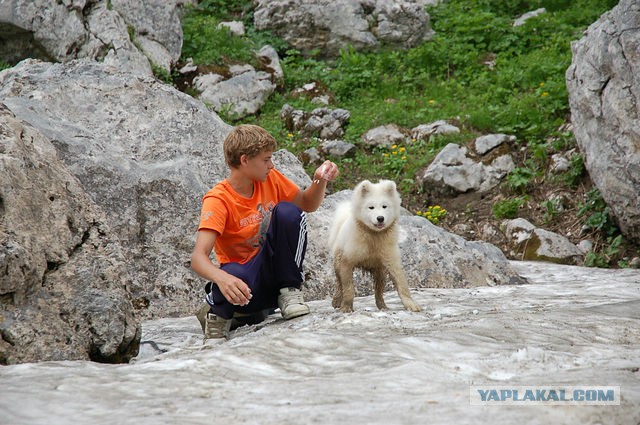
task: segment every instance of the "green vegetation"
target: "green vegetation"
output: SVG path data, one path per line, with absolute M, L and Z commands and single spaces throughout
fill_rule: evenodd
M 169 72 L 161 66 L 154 63 L 151 63 L 151 65 L 152 71 L 155 77 L 162 81 L 166 83 L 171 83 L 173 78 L 170 72 Z
M 586 203 L 582 204 L 578 212 L 578 217 L 583 216 L 588 216 L 585 222 L 585 226 L 591 230 L 600 231 L 610 237 L 619 232 L 618 228 L 611 214 L 611 210 L 606 204 L 597 188 L 595 188 L 587 193 Z
M 329 61 L 303 55 L 272 34 L 253 29 L 253 6 L 250 0 L 202 0 L 197 7 L 189 9 L 183 19 L 184 34 L 183 59 L 192 57 L 196 64 L 220 68 L 233 63 L 256 63 L 253 52 L 265 44 L 271 44 L 279 53 L 285 77 L 284 86 L 269 99 L 259 114 L 238 121 L 258 124 L 270 131 L 285 148 L 296 154 L 318 145 L 319 140 L 288 131 L 279 116 L 282 105 L 288 103 L 298 109 L 310 111 L 318 106 L 305 99 L 290 96 L 291 91 L 314 80 L 322 83 L 336 98 L 331 106 L 350 110 L 351 118 L 343 139 L 359 147 L 354 157 L 340 160 L 341 176 L 332 186 L 333 190 L 349 188 L 362 179 L 390 178 L 396 181 L 404 199 L 411 199 L 414 212 L 427 209 L 428 202 L 419 200 L 423 190 L 413 183 L 416 172 L 426 166 L 446 143 L 466 143 L 481 134 L 504 133 L 515 135 L 522 156 L 502 187 L 506 199 L 494 204 L 491 212 L 495 218 L 517 217 L 523 206 L 534 202 L 529 193 L 548 181 L 572 191 L 584 183 L 585 169 L 581 154 L 572 156 L 569 170 L 557 176 L 548 176 L 548 157 L 576 147 L 571 132 L 559 130 L 567 120 L 570 111 L 564 73 L 571 62 L 570 42 L 581 38 L 585 29 L 617 4 L 617 0 L 452 0 L 427 8 L 435 34 L 433 39 L 407 51 L 384 49 L 374 53 L 361 53 L 346 47 L 336 59 Z M 408 128 L 442 119 L 447 120 L 462 129 L 460 134 L 413 141 L 390 148 L 368 148 L 359 143 L 362 134 L 373 127 L 392 123 Z M 591 265 L 610 265 L 620 248 L 621 240 L 607 207 L 599 203 L 592 194 L 574 219 L 582 219 L 589 230 L 611 240 L 586 262 Z M 560 216 L 559 205 L 539 200 L 540 219 L 551 223 Z M 226 28 L 216 28 L 222 20 L 242 20 L 248 32 L 244 37 L 233 37 Z M 518 27 L 511 25 L 516 17 L 542 6 L 548 11 Z M 445 210 L 436 222 L 446 217 Z
M 511 198 L 496 202 L 493 206 L 492 211 L 495 218 L 502 219 L 510 219 L 518 217 L 518 211 L 521 207 L 525 205 L 526 201 L 526 197 L 517 197 L 515 198 Z
M 206 65 L 223 65 L 237 63 L 249 63 L 257 66 L 253 52 L 268 43 L 277 49 L 286 46 L 285 42 L 274 37 L 267 32 L 257 33 L 252 27 L 251 1 L 202 0 L 196 7 L 189 8 L 183 18 L 183 39 L 182 58 L 193 58 L 194 63 Z M 223 20 L 243 18 L 247 29 L 247 37 L 237 37 L 231 34 L 228 28 L 217 26 Z

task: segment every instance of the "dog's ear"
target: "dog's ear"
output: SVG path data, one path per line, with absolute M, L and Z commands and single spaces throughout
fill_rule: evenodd
M 371 187 L 372 183 L 368 180 L 364 180 L 358 185 L 357 190 L 358 194 L 362 196 L 366 195 L 371 189 Z
M 392 195 L 397 191 L 395 182 L 390 180 L 382 180 L 378 183 L 381 184 L 386 193 Z

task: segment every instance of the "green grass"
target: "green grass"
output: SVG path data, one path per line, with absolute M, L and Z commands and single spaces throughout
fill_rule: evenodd
M 617 3 L 613 0 L 453 0 L 427 9 L 436 34 L 432 40 L 407 51 L 385 50 L 373 53 L 360 53 L 346 47 L 334 61 L 323 61 L 303 56 L 269 33 L 257 33 L 252 27 L 252 3 L 247 0 L 232 1 L 206 0 L 185 14 L 183 58 L 192 57 L 196 63 L 219 65 L 238 62 L 254 63 L 253 51 L 268 42 L 278 49 L 285 76 L 283 94 L 315 79 L 322 82 L 335 94 L 337 106 L 349 110 L 352 117 L 344 138 L 357 144 L 364 132 L 376 126 L 392 123 L 409 128 L 440 119 L 454 120 L 462 129 L 460 141 L 479 133 L 500 132 L 515 134 L 522 145 L 534 147 L 546 139 L 566 120 L 569 110 L 564 74 L 571 61 L 570 42 L 580 38 L 584 29 Z M 282 138 L 288 134 L 278 116 L 284 102 L 309 111 L 317 106 L 308 102 L 289 98 L 286 94 L 271 97 L 258 116 L 245 118 L 242 122 L 254 122 L 268 129 L 296 153 L 309 147 L 304 143 Z M 432 158 L 431 151 L 422 155 L 414 150 L 398 178 L 413 179 L 412 173 Z M 225 29 L 216 29 L 217 24 L 224 19 L 241 19 L 247 27 L 247 37 L 234 37 Z M 541 6 L 549 11 L 519 27 L 511 26 L 515 17 Z M 374 167 L 367 167 L 370 173 L 384 172 L 385 167 L 374 160 Z M 350 174 L 359 177 L 368 173 L 364 170 L 352 170 Z M 361 147 L 360 156 L 372 153 Z M 356 157 L 352 164 L 364 163 Z M 492 68 L 484 63 L 492 59 Z
M 183 40 L 182 59 L 192 58 L 194 63 L 206 65 L 224 65 L 236 63 L 249 63 L 256 65 L 253 52 L 266 44 L 270 44 L 277 48 L 281 48 L 287 44 L 283 41 L 274 37 L 267 32 L 257 33 L 252 26 L 252 16 L 250 2 L 245 1 L 203 0 L 196 6 L 188 7 L 182 20 L 183 26 Z M 226 20 L 244 20 L 247 36 L 243 37 L 234 36 L 226 27 L 218 28 L 219 23 Z
M 373 53 L 358 53 L 347 47 L 335 61 L 324 62 L 302 57 L 289 49 L 282 52 L 287 91 L 315 79 L 324 82 L 336 96 L 338 106 L 349 110 L 353 115 L 344 139 L 357 143 L 364 132 L 376 126 L 391 123 L 409 128 L 440 119 L 456 120 L 466 135 L 495 132 L 513 133 L 524 146 L 534 145 L 547 138 L 566 120 L 569 110 L 564 74 L 571 61 L 570 41 L 580 38 L 583 30 L 617 2 L 599 0 L 561 1 L 470 1 L 455 0 L 428 9 L 436 35 L 433 40 L 407 51 L 390 50 Z M 271 115 L 279 111 L 278 106 L 272 106 L 252 120 L 277 133 L 281 130 Z M 512 27 L 513 19 L 522 13 L 544 6 L 549 11 L 519 27 Z M 400 179 L 411 179 L 411 172 L 432 158 L 426 154 L 421 161 L 415 160 Z M 495 65 L 491 68 L 482 63 L 491 57 Z M 381 167 L 370 167 L 371 172 L 380 173 Z

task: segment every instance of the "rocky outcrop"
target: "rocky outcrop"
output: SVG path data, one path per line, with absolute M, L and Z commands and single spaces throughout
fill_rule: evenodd
M 582 39 L 572 44 L 573 61 L 566 73 L 566 78 L 575 136 L 584 157 L 586 167 L 592 180 L 611 209 L 624 235 L 636 242 L 640 241 L 640 128 L 637 124 L 640 120 L 640 54 L 640 8 L 637 2 L 630 0 L 622 0 L 615 8 L 605 14 L 595 23 L 590 26 Z
M 338 2 L 327 0 L 305 0 L 301 1 L 285 0 L 258 0 L 254 15 L 254 22 L 257 30 L 268 30 L 278 35 L 304 54 L 309 55 L 313 52 L 320 52 L 320 56 L 329 57 L 336 57 L 342 48 L 350 46 L 357 50 L 372 50 L 382 45 L 400 48 L 409 48 L 429 39 L 434 35 L 429 23 L 429 16 L 424 12 L 424 7 L 411 1 L 399 0 L 346 0 Z
M 536 17 L 546 13 L 546 9 L 544 8 L 538 8 L 538 9 L 528 12 L 519 17 L 513 22 L 513 26 L 516 27 L 524 25 L 528 20 Z
M 361 138 L 362 141 L 365 146 L 374 147 L 388 147 L 405 142 L 407 137 L 396 124 L 388 124 L 387 125 L 379 126 L 369 130 L 364 133 Z
M 343 136 L 350 117 L 350 112 L 343 109 L 332 109 L 325 107 L 317 108 L 310 112 L 295 109 L 286 103 L 281 109 L 280 113 L 280 117 L 283 121 L 286 128 L 290 131 L 299 131 L 304 137 L 318 137 L 322 139 L 336 140 Z
M 134 44 L 148 59 L 152 65 L 158 66 L 168 73 L 180 58 L 182 48 L 183 36 L 181 20 L 181 14 L 184 6 L 193 2 L 195 0 L 148 0 L 142 1 L 120 0 L 109 0 L 112 10 L 120 15 L 127 25 L 128 32 L 133 33 L 131 37 Z
M 127 264 L 136 278 L 131 285 L 135 306 L 141 316 L 166 316 L 186 314 L 189 304 L 196 306 L 201 294 L 200 282 L 191 272 L 188 264 L 197 225 L 201 197 L 214 182 L 227 174 L 220 143 L 230 128 L 200 102 L 153 78 L 124 73 L 100 63 L 89 61 L 74 61 L 64 64 L 53 64 L 28 60 L 0 73 L 0 97 L 17 117 L 40 130 L 56 147 L 59 157 L 78 179 L 89 196 L 107 215 L 107 224 L 122 243 Z
M 519 218 L 517 219 L 507 220 L 501 224 L 505 234 L 510 243 L 512 251 L 511 256 L 522 260 L 537 261 L 545 261 L 560 264 L 577 265 L 582 263 L 583 257 L 583 251 L 566 238 L 561 235 L 537 227 L 525 219 Z
M 129 288 L 135 278 L 128 272 L 128 263 L 115 232 L 110 229 L 101 211 L 85 192 L 81 184 L 58 159 L 55 148 L 49 139 L 32 126 L 16 118 L 5 105 L 0 103 L 0 234 L 0 352 L 0 365 L 41 360 L 90 359 L 103 362 L 125 362 L 137 354 L 141 328 L 134 315 Z
M 227 76 L 216 73 L 208 73 L 196 76 L 193 80 L 193 86 L 198 93 L 197 97 L 205 103 L 216 112 L 231 120 L 237 120 L 257 113 L 277 87 L 283 84 L 284 76 L 276 50 L 272 46 L 266 45 L 256 52 L 255 55 L 261 69 L 257 70 L 249 64 L 230 66 L 226 71 Z M 186 74 L 196 71 L 197 67 L 187 65 L 179 71 Z
M 239 73 L 226 80 L 218 74 L 209 74 L 198 77 L 194 80 L 194 85 L 200 92 L 199 99 L 208 104 L 217 113 L 225 115 L 234 120 L 257 113 L 268 98 L 274 91 L 276 87 L 268 73 L 261 71 L 256 71 L 252 67 L 244 72 Z
M 473 152 L 469 152 L 467 147 L 452 143 L 445 146 L 426 169 L 419 173 L 416 178 L 417 182 L 422 185 L 427 192 L 443 196 L 449 196 L 472 191 L 485 192 L 497 186 L 508 173 L 515 168 L 515 163 L 507 149 L 503 151 L 497 150 L 492 152 L 495 148 L 512 139 L 504 135 L 486 135 L 477 139 L 474 146 Z
M 94 0 L 73 0 L 53 2 L 46 0 L 8 0 L 0 3 L 0 58 L 12 64 L 26 58 L 36 58 L 64 62 L 75 59 L 86 58 L 97 60 L 131 72 L 152 75 L 152 64 L 168 71 L 180 56 L 182 45 L 182 31 L 179 12 L 187 0 L 148 0 L 143 2 L 127 0 L 98 1 Z
M 460 129 L 457 127 L 443 120 L 439 120 L 428 124 L 423 124 L 419 125 L 411 130 L 411 134 L 413 139 L 420 140 L 429 140 L 430 136 L 453 134 L 460 133 Z

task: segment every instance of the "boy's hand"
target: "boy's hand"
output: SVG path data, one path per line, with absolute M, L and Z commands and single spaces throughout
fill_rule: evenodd
M 320 180 L 331 181 L 335 179 L 339 175 L 339 171 L 337 165 L 331 161 L 327 160 L 314 172 L 314 177 L 313 179 L 314 183 L 319 184 Z
M 251 290 L 245 282 L 238 278 L 230 274 L 226 278 L 217 282 L 216 282 L 222 294 L 231 304 L 236 305 L 244 306 L 248 304 L 252 297 Z

